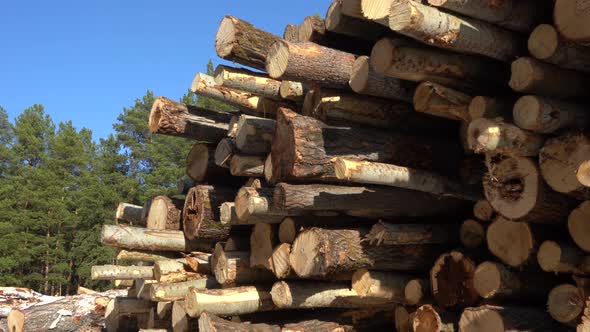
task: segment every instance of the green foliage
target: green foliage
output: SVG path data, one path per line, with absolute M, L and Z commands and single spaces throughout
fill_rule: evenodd
M 234 108 L 229 105 L 211 98 L 199 96 L 197 100 L 196 106 L 216 111 L 234 112 L 236 108 Z M 215 73 L 213 61 L 209 60 L 206 70 L 206 75 L 214 76 L 214 71 Z

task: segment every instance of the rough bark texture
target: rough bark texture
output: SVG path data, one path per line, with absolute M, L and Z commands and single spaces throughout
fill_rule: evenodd
M 258 96 L 265 97 L 277 100 L 281 99 L 279 92 L 281 81 L 274 80 L 265 75 L 242 68 L 236 68 L 222 65 L 216 66 L 215 75 L 215 82 L 219 85 L 233 89 L 254 94 Z
M 200 250 L 207 251 L 212 249 L 213 245 L 210 241 L 197 240 L 191 241 L 186 239 L 183 232 L 179 231 L 163 230 L 152 230 L 141 228 L 118 225 L 103 225 L 101 236 L 101 243 L 108 246 L 130 249 L 158 251 L 183 251 L 187 252 Z
M 219 285 L 213 277 L 208 277 L 206 278 L 196 279 L 192 280 L 177 282 L 156 283 L 150 285 L 150 300 L 156 302 L 183 300 L 188 292 L 190 288 L 205 289 L 219 288 Z
M 241 115 L 237 125 L 238 127 L 235 139 L 236 146 L 241 153 L 255 155 L 265 155 L 270 152 L 271 148 L 273 134 L 276 126 L 276 120 L 268 119 L 245 115 Z
M 235 107 L 244 112 L 252 113 L 257 111 L 257 109 L 260 97 L 252 93 L 242 91 L 215 84 L 216 85 L 209 85 L 203 81 L 202 77 L 206 75 L 200 73 L 195 76 L 190 89 L 195 94 L 217 100 Z M 214 77 L 209 77 L 208 80 L 214 80 Z
M 546 314 L 544 310 L 532 307 L 502 307 L 487 305 L 473 308 L 466 308 L 461 316 L 459 323 L 459 329 L 463 332 L 490 332 L 505 331 L 524 332 L 528 331 L 543 332 L 552 332 L 571 331 L 571 328 L 561 325 L 554 321 Z
M 479 301 L 479 296 L 475 290 L 473 283 L 474 273 L 476 266 L 472 259 L 457 251 L 453 251 L 442 255 L 436 260 L 430 271 L 430 280 L 432 287 L 432 293 L 437 304 L 443 307 L 450 307 L 458 305 L 466 306 L 475 304 Z
M 546 138 L 545 137 L 535 133 L 527 131 L 508 123 L 482 118 L 470 122 L 467 131 L 467 143 L 470 149 L 477 153 L 503 154 L 510 156 L 537 156 Z
M 326 30 L 333 32 L 366 40 L 370 42 L 374 42 L 385 35 L 390 34 L 390 30 L 383 26 L 374 22 L 346 15 L 343 10 L 343 1 L 333 1 L 327 11 L 325 22 Z
M 225 287 L 232 286 L 238 284 L 246 284 L 256 282 L 265 282 L 273 279 L 273 275 L 267 270 L 259 269 L 250 267 L 250 252 L 244 251 L 225 251 L 222 247 L 217 245 L 212 260 L 213 270 L 215 277 L 219 284 Z
M 215 146 L 198 143 L 192 147 L 187 156 L 186 161 L 186 175 L 192 180 L 197 183 L 206 183 L 206 182 L 219 184 L 232 182 L 228 170 L 221 165 L 216 164 L 216 148 Z M 221 143 L 219 141 L 218 147 Z M 185 192 L 188 192 L 188 188 Z
M 471 120 L 468 111 L 468 107 L 472 97 L 463 93 L 432 82 L 423 82 L 416 89 L 413 99 L 414 107 L 416 111 L 436 116 L 458 121 L 463 121 L 467 122 Z
M 142 206 L 135 205 L 127 203 L 119 203 L 116 213 L 116 217 L 117 221 L 125 221 L 130 223 L 133 225 L 145 225 L 145 222 L 142 220 L 143 208 Z
M 185 309 L 188 315 L 192 317 L 198 317 L 204 312 L 208 312 L 212 314 L 225 316 L 240 315 L 257 312 L 273 310 L 275 309 L 270 293 L 265 287 L 245 286 L 246 287 L 229 288 L 217 290 L 198 290 L 194 288 L 190 289 L 185 301 Z
M 174 259 L 179 258 L 179 254 L 175 253 L 165 252 L 159 252 L 137 251 L 123 250 L 119 250 L 119 251 L 116 257 L 116 261 L 131 261 L 154 262 L 160 260 Z
M 91 272 L 92 280 L 120 280 L 145 279 L 154 279 L 153 268 L 150 266 L 128 266 L 106 265 L 101 266 L 92 266 Z
M 564 68 L 590 73 L 590 50 L 586 47 L 582 45 L 577 45 L 565 40 L 554 27 L 548 24 L 541 24 L 535 28 L 528 38 L 528 48 L 531 55 L 540 60 L 554 64 Z
M 219 209 L 222 203 L 232 199 L 236 191 L 232 188 L 226 187 L 200 186 L 192 187 L 187 195 L 184 206 L 183 215 L 184 232 L 186 237 L 190 239 L 195 239 L 210 240 L 215 242 L 225 240 L 229 235 L 229 227 L 220 222 Z
M 148 215 L 146 226 L 148 229 L 161 230 L 181 230 L 182 211 L 184 203 L 183 199 L 171 198 L 164 196 L 158 196 L 153 198 Z
M 407 102 L 411 102 L 415 85 L 414 83 L 403 81 L 396 78 L 389 77 L 376 72 L 369 57 L 365 56 L 360 56 L 355 61 L 353 67 L 349 84 L 352 90 L 360 94 L 397 100 L 401 100 Z

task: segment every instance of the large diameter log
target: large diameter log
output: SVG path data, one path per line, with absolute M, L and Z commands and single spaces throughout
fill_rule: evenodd
M 566 98 L 581 97 L 586 95 L 587 86 L 590 82 L 590 78 L 583 74 L 571 70 L 565 69 L 530 58 L 526 57 L 522 57 L 511 63 L 511 78 L 509 82 L 510 87 L 517 92 L 535 94 L 543 96 L 563 99 Z
M 471 120 L 482 118 L 491 119 L 495 119 L 499 118 L 503 121 L 508 122 L 512 120 L 512 113 L 514 101 L 512 100 L 513 99 L 481 96 L 476 96 L 471 101 L 468 108 L 468 113 Z
M 343 10 L 343 1 L 333 1 L 327 11 L 325 21 L 326 30 L 333 32 L 366 40 L 372 42 L 377 40 L 390 32 L 391 31 L 384 26 L 368 20 L 364 20 L 359 18 L 346 15 Z
M 307 308 L 311 309 L 316 308 L 355 308 L 368 307 L 380 303 L 369 298 L 363 298 L 358 295 L 356 291 L 350 289 L 350 285 L 343 283 L 334 283 L 316 282 L 312 283 L 299 281 L 279 281 L 274 284 L 271 291 L 272 301 L 279 308 L 284 309 Z
M 382 245 L 397 245 L 420 244 L 447 244 L 452 245 L 458 243 L 458 229 L 457 225 L 449 224 L 401 224 L 380 221 L 373 225 L 366 238 L 371 244 Z
M 184 203 L 182 199 L 171 198 L 164 196 L 158 196 L 154 198 L 153 197 L 146 223 L 146 227 L 149 229 L 160 230 L 180 230 L 181 226 L 182 211 Z
M 204 144 L 198 143 L 193 145 L 186 158 L 186 174 L 189 178 L 198 183 L 208 182 L 211 183 L 228 183 L 229 172 L 223 166 L 216 163 L 216 147 Z M 224 139 L 216 146 L 219 146 L 225 139 Z
M 340 180 L 349 182 L 382 185 L 415 190 L 440 196 L 452 197 L 472 201 L 477 201 L 483 196 L 478 188 L 468 187 L 437 174 L 416 169 L 389 164 L 364 161 L 359 161 L 340 158 L 336 158 L 334 162 L 336 177 Z
M 544 18 L 540 15 L 545 13 L 542 12 L 543 6 L 535 1 L 527 0 L 511 0 L 497 3 L 492 0 L 471 0 L 467 1 L 453 0 L 428 0 L 428 4 L 470 17 L 475 18 L 512 30 L 527 34 L 532 30 L 537 22 Z
M 208 241 L 199 240 L 191 241 L 186 239 L 182 231 L 162 230 L 152 230 L 141 228 L 118 225 L 103 225 L 101 236 L 101 243 L 108 246 L 130 249 L 158 251 L 182 251 L 186 252 L 202 250 L 204 251 L 211 250 L 213 244 Z
M 237 124 L 238 128 L 236 134 L 235 141 L 237 149 L 242 153 L 256 155 L 265 155 L 270 152 L 273 134 L 276 126 L 276 121 L 274 120 L 245 115 L 241 115 Z
M 25 314 L 20 310 L 16 309 L 12 309 L 9 313 L 7 319 L 7 325 L 10 332 L 24 332 L 25 320 Z
M 513 113 L 514 123 L 521 128 L 535 132 L 542 133 L 551 133 L 564 128 L 586 128 L 590 123 L 590 115 L 586 106 L 573 103 L 535 96 L 527 95 L 518 99 L 514 106 Z
M 197 95 L 212 98 L 230 105 L 239 109 L 244 112 L 256 112 L 260 98 L 254 94 L 232 89 L 218 85 L 210 85 L 203 81 L 203 77 L 207 77 L 209 81 L 214 80 L 214 78 L 201 73 L 198 73 L 195 77 L 191 85 L 190 90 Z
M 269 49 L 266 64 L 266 70 L 272 78 L 278 79 L 314 83 L 327 87 L 347 89 L 350 76 L 355 59 L 355 55 L 345 52 L 339 51 L 308 42 L 302 43 L 293 43 L 285 41 L 277 41 Z
M 156 133 L 184 137 L 215 144 L 225 137 L 231 115 L 223 112 L 216 112 L 173 101 L 164 97 L 158 97 L 155 101 L 150 112 L 149 123 L 149 128 L 152 133 Z
M 571 326 L 575 326 L 581 321 L 581 317 L 583 314 L 586 299 L 578 287 L 570 284 L 564 284 L 557 286 L 550 291 L 547 300 L 547 308 L 550 316 L 557 321 L 563 324 Z
M 281 38 L 280 37 L 256 28 L 252 24 L 229 15 L 222 19 L 215 38 L 215 46 L 218 56 L 227 60 L 235 62 L 260 70 L 264 70 L 267 53 L 273 43 Z
M 175 253 L 165 252 L 157 252 L 137 251 L 123 250 L 119 250 L 116 257 L 116 261 L 131 261 L 154 262 L 160 260 L 165 260 L 179 258 L 179 255 Z
M 199 290 L 191 287 L 185 299 L 185 309 L 188 315 L 192 317 L 199 317 L 204 311 L 213 314 L 226 316 L 241 315 L 250 313 L 274 310 L 275 306 L 272 301 L 271 295 L 268 290 L 261 287 L 249 286 L 230 288 L 215 290 Z
M 324 277 L 344 272 L 353 271 L 364 268 L 380 270 L 423 271 L 429 268 L 434 260 L 441 252 L 441 248 L 437 246 L 420 245 L 384 246 L 371 245 L 362 240 L 367 231 L 360 229 L 343 229 L 337 230 L 323 229 L 314 227 L 301 232 L 293 244 L 290 259 L 290 264 L 294 272 L 302 278 L 319 277 Z
M 393 272 L 370 271 L 365 269 L 360 269 L 353 274 L 352 279 L 352 290 L 356 292 L 361 297 L 369 300 L 382 301 L 385 303 L 405 303 L 406 301 L 404 292 L 407 285 L 413 279 L 411 276 Z
M 299 28 L 298 35 L 298 39 L 294 42 L 310 42 L 333 49 L 355 54 L 369 54 L 372 46 L 372 42 L 354 36 L 337 33 L 326 30 L 325 20 L 318 16 L 306 16 Z
M 571 274 L 578 274 L 585 275 L 590 273 L 587 266 L 588 258 L 578 247 L 567 242 L 545 241 L 540 246 L 537 253 L 537 260 L 542 270 L 547 272 Z
M 590 15 L 587 10 L 587 2 L 577 0 L 561 0 L 555 2 L 554 13 L 554 22 L 559 32 L 565 39 L 579 43 L 590 41 L 590 27 L 589 22 Z
M 361 94 L 408 102 L 412 102 L 413 91 L 416 85 L 410 82 L 404 81 L 377 73 L 373 66 L 369 57 L 365 56 L 360 56 L 355 61 L 350 78 L 349 85 L 354 92 Z
M 435 309 L 432 305 L 423 305 L 416 310 L 410 323 L 414 332 L 457 332 L 459 331 L 458 326 L 459 315 L 453 312 L 439 309 Z
M 417 43 L 409 42 L 405 40 L 384 38 L 380 40 L 375 44 L 371 53 L 371 63 L 377 73 L 400 79 L 418 82 L 429 81 L 439 83 L 454 88 L 465 90 L 502 89 L 510 77 L 509 68 L 505 65 L 496 61 L 474 56 L 458 54 L 447 51 L 425 47 Z M 483 80 L 486 84 L 482 85 Z
M 534 223 L 551 223 L 556 224 L 563 223 L 571 210 L 576 204 L 571 198 L 553 191 L 543 180 L 537 165 L 534 161 L 526 158 L 519 157 L 517 158 L 508 158 L 494 164 L 490 172 L 484 178 L 483 182 L 485 195 L 495 211 L 507 218 L 513 220 L 526 221 Z
M 186 314 L 185 307 L 185 301 L 174 301 L 172 311 L 171 325 L 173 332 L 190 332 L 198 330 L 198 321 L 190 317 Z
M 572 132 L 548 139 L 539 154 L 539 167 L 544 180 L 554 190 L 582 200 L 590 199 L 590 189 L 579 181 L 577 174 L 581 164 L 590 159 L 590 140 L 588 136 L 582 133 Z
M 178 282 L 156 283 L 150 285 L 150 300 L 156 302 L 183 300 L 191 288 L 206 289 L 218 288 L 219 286 L 215 279 L 211 277 Z
M 554 64 L 561 67 L 583 72 L 590 73 L 590 49 L 584 46 L 575 44 L 565 40 L 560 35 L 556 28 L 548 24 L 541 24 L 535 28 L 528 38 L 528 48 L 530 53 L 536 58 L 543 61 Z
M 216 67 L 215 74 L 215 83 L 222 86 L 237 90 L 254 94 L 258 96 L 265 97 L 277 100 L 281 99 L 279 92 L 281 82 L 270 78 L 266 75 L 255 72 L 242 68 L 237 68 L 220 65 Z
M 392 30 L 431 45 L 463 53 L 469 53 L 482 55 L 502 61 L 510 61 L 522 53 L 524 42 L 519 35 L 478 20 L 456 15 L 409 0 L 399 0 L 392 3 L 389 15 L 389 26 Z
M 128 266 L 106 265 L 101 266 L 92 266 L 91 273 L 92 280 L 122 280 L 145 279 L 154 279 L 153 267 L 149 266 Z
M 292 213 L 279 209 L 275 209 L 274 199 L 273 197 L 274 193 L 272 188 L 264 188 L 242 187 L 238 192 L 235 199 L 235 209 L 237 216 L 242 224 L 253 224 L 258 222 L 273 223 L 280 223 L 285 216 L 294 215 L 298 215 L 297 211 Z
M 142 220 L 143 208 L 142 206 L 135 205 L 127 203 L 119 203 L 116 212 L 116 216 L 115 216 L 118 221 L 125 221 L 130 223 L 134 225 L 145 225 L 145 222 Z
M 432 294 L 431 293 L 431 287 L 429 279 L 412 279 L 406 283 L 404 291 L 405 302 L 409 305 L 417 305 L 431 301 Z
M 429 216 L 453 213 L 461 210 L 464 204 L 460 201 L 452 198 L 438 198 L 432 195 L 411 190 L 388 187 L 350 187 L 318 184 L 304 185 L 292 185 L 285 183 L 280 183 L 275 188 L 273 198 L 274 207 L 276 211 L 284 211 L 290 214 L 309 213 L 315 211 L 331 211 L 343 213 L 351 216 L 371 218 L 396 217 L 410 217 Z
M 224 287 L 231 286 L 238 284 L 246 284 L 256 282 L 263 282 L 273 280 L 273 275 L 267 270 L 259 269 L 250 267 L 250 253 L 246 251 L 226 251 L 219 245 L 217 245 L 212 259 L 213 272 L 218 283 Z
M 588 223 L 590 216 L 590 202 L 586 201 L 581 204 L 575 209 L 570 213 L 568 220 L 568 230 L 571 237 L 578 246 L 586 252 L 590 252 L 590 223 Z
M 430 280 L 433 296 L 437 304 L 443 307 L 451 307 L 457 305 L 467 306 L 475 304 L 480 299 L 474 287 L 473 280 L 476 266 L 472 259 L 457 251 L 442 254 L 433 265 L 430 271 Z
M 505 154 L 511 156 L 536 156 L 544 143 L 545 137 L 535 133 L 527 131 L 508 123 L 482 118 L 470 122 L 467 132 L 467 140 L 469 148 L 477 153 Z
M 441 117 L 453 120 L 467 122 L 471 120 L 468 111 L 468 107 L 472 97 L 463 93 L 432 82 L 422 82 L 416 89 L 413 99 L 414 108 L 417 112 L 426 113 L 434 116 Z
M 466 308 L 463 312 L 459 321 L 459 329 L 463 332 L 496 332 L 500 331 L 523 332 L 529 331 L 542 332 L 552 332 L 571 331 L 571 328 L 562 325 L 554 321 L 546 314 L 545 310 L 533 307 L 502 307 L 487 305 L 478 307 Z
M 184 233 L 188 239 L 207 239 L 215 242 L 225 240 L 229 235 L 229 227 L 220 222 L 219 209 L 222 203 L 232 199 L 235 194 L 235 189 L 227 187 L 217 187 L 200 185 L 191 188 L 186 196 L 183 212 L 183 219 Z

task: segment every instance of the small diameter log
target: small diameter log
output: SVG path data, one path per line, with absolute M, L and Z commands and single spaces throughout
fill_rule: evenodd
M 269 281 L 274 279 L 273 275 L 267 270 L 252 268 L 250 266 L 250 253 L 246 251 L 225 251 L 222 246 L 217 245 L 212 260 L 213 272 L 218 283 L 224 287 L 232 286 L 238 284 L 246 284 L 256 282 L 262 282 Z
M 472 305 L 478 302 L 479 296 L 474 287 L 473 280 L 476 267 L 475 262 L 461 252 L 453 251 L 442 255 L 435 262 L 430 271 L 430 280 L 433 296 L 437 304 L 443 307 L 452 307 L 458 305 L 466 306 L 467 305 Z
M 464 1 L 456 0 L 428 0 L 428 4 L 432 6 L 439 7 L 446 10 L 491 23 L 507 29 L 527 34 L 532 30 L 537 22 L 542 19 L 541 14 L 544 14 L 542 5 L 530 0 L 520 0 L 504 1 L 501 3 L 496 3 L 491 0 L 485 0 L 481 1 L 477 0 Z
M 255 155 L 265 155 L 269 153 L 271 149 L 272 139 L 276 125 L 276 121 L 274 120 L 245 115 L 241 115 L 237 124 L 238 128 L 236 133 L 235 142 L 237 148 L 241 153 Z
M 486 233 L 486 229 L 484 225 L 480 222 L 470 219 L 468 219 L 462 223 L 459 232 L 460 241 L 463 246 L 467 248 L 476 248 L 481 246 L 485 243 Z
M 550 291 L 547 300 L 547 308 L 550 316 L 557 321 L 563 324 L 571 326 L 576 326 L 581 320 L 585 305 L 585 298 L 579 288 L 574 285 L 568 284 L 564 284 L 557 286 Z
M 191 288 L 185 299 L 185 310 L 190 317 L 198 317 L 204 312 L 208 312 L 212 314 L 227 316 L 240 315 L 258 312 L 274 310 L 275 306 L 272 301 L 270 292 L 264 288 L 252 286 L 243 286 L 245 287 L 230 288 L 215 290 L 199 290 L 195 288 Z
M 522 53 L 522 46 L 524 42 L 519 35 L 497 27 L 491 24 L 477 20 L 441 11 L 439 9 L 409 0 L 393 1 L 389 15 L 389 26 L 392 30 L 431 45 L 463 53 L 469 53 L 482 55 L 502 61 L 510 61 Z
M 190 332 L 198 330 L 198 321 L 190 317 L 186 314 L 185 307 L 185 301 L 176 301 L 173 303 L 171 323 L 173 332 Z
M 510 76 L 509 69 L 506 65 L 495 61 L 480 57 L 459 54 L 427 47 L 402 39 L 393 39 L 385 38 L 380 40 L 375 44 L 371 53 L 371 63 L 377 73 L 395 78 L 417 82 L 429 81 L 441 84 L 453 88 L 470 91 L 477 90 L 486 90 L 484 91 L 503 89 Z
M 238 192 L 235 199 L 235 210 L 241 224 L 253 224 L 258 222 L 273 223 L 280 223 L 284 217 L 290 215 L 290 214 L 279 209 L 274 209 L 273 200 L 273 188 L 264 188 L 242 187 Z M 297 213 L 291 213 L 291 215 L 297 215 Z
M 360 269 L 355 272 L 352 277 L 352 288 L 360 297 L 384 303 L 405 303 L 405 290 L 407 283 L 413 279 L 411 276 L 393 272 L 370 271 L 365 269 Z
M 130 249 L 158 251 L 183 251 L 188 252 L 201 250 L 205 251 L 210 250 L 213 246 L 211 242 L 199 240 L 191 241 L 186 239 L 183 232 L 170 230 L 151 230 L 143 228 L 133 227 L 118 225 L 103 225 L 101 235 L 101 244 L 109 246 Z
M 25 315 L 22 311 L 15 308 L 11 309 L 7 317 L 7 327 L 10 332 L 24 332 L 25 330 Z
M 277 100 L 281 99 L 279 92 L 281 81 L 274 80 L 268 77 L 267 75 L 255 72 L 242 68 L 237 68 L 220 65 L 216 67 L 214 76 L 216 84 L 236 90 L 254 94 L 258 96 L 265 97 Z
M 569 233 L 571 237 L 578 246 L 586 252 L 590 252 L 590 224 L 588 221 L 590 218 L 590 202 L 586 201 L 581 204 L 575 209 L 570 213 L 568 220 L 568 227 Z
M 528 38 L 528 48 L 531 55 L 540 60 L 565 68 L 588 73 L 590 70 L 590 50 L 587 46 L 577 45 L 565 40 L 560 35 L 556 28 L 548 24 L 541 24 L 535 28 Z
M 290 259 L 290 264 L 293 270 L 301 278 L 324 277 L 344 272 L 353 271 L 364 268 L 380 270 L 423 271 L 429 268 L 434 260 L 441 253 L 441 248 L 437 246 L 420 245 L 382 246 L 371 245 L 363 239 L 368 230 L 356 229 L 343 229 L 335 230 L 323 229 L 314 227 L 306 230 L 299 234 L 293 244 Z
M 307 42 L 303 43 L 293 43 L 285 41 L 277 41 L 269 49 L 266 64 L 266 70 L 272 78 L 284 80 L 289 80 L 313 83 L 327 87 L 347 89 L 355 58 L 356 57 L 352 54 L 328 48 L 312 43 Z
M 279 242 L 292 244 L 296 237 L 299 231 L 299 226 L 293 218 L 287 217 L 282 220 L 279 226 L 278 235 Z
M 149 123 L 149 129 L 153 133 L 184 137 L 215 144 L 225 137 L 231 115 L 223 112 L 216 112 L 173 101 L 164 97 L 158 97 L 155 101 L 150 112 Z
M 414 108 L 418 112 L 424 113 L 453 120 L 467 122 L 471 120 L 468 111 L 468 107 L 472 97 L 468 95 L 441 85 L 436 83 L 428 82 L 422 82 L 416 89 L 413 99 Z
M 284 217 L 279 215 L 260 215 L 250 216 L 247 220 L 243 221 L 239 219 L 236 210 L 234 202 L 224 202 L 220 208 L 220 219 L 223 224 L 228 225 L 252 225 L 258 223 L 278 223 L 282 221 Z
M 183 220 L 184 232 L 187 238 L 192 239 L 207 239 L 215 242 L 225 240 L 229 235 L 229 227 L 220 223 L 219 208 L 222 203 L 232 199 L 235 194 L 235 189 L 227 187 L 222 187 L 204 186 L 200 185 L 192 188 L 186 196 L 183 213 Z
M 471 101 L 468 107 L 468 113 L 471 120 L 475 120 L 480 118 L 493 119 L 499 119 L 502 121 L 508 122 L 512 121 L 512 113 L 514 102 L 512 99 L 481 96 L 476 96 Z
M 478 220 L 486 222 L 492 221 L 494 217 L 495 213 L 494 209 L 493 208 L 487 199 L 484 199 L 477 201 L 473 208 L 473 214 Z
M 388 187 L 349 187 L 319 184 L 303 185 L 292 185 L 285 183 L 280 183 L 275 188 L 273 198 L 274 210 L 281 211 L 291 215 L 306 213 L 310 213 L 314 211 L 331 211 L 358 217 L 370 218 L 431 216 L 456 212 L 462 209 L 463 203 L 457 199 L 443 197 L 439 198 L 432 195 L 411 190 Z
M 518 99 L 514 106 L 513 113 L 514 123 L 520 127 L 534 132 L 543 133 L 551 133 L 564 128 L 577 128 L 582 129 L 586 127 L 590 124 L 590 115 L 586 106 L 537 96 L 528 95 Z
M 148 215 L 146 225 L 147 229 L 162 230 L 180 230 L 181 226 L 182 211 L 184 203 L 182 199 L 171 198 L 164 196 L 158 196 L 153 198 Z
M 231 138 L 224 138 L 218 143 L 214 154 L 215 164 L 221 167 L 229 168 L 230 163 L 231 159 L 236 152 L 235 140 Z
M 395 307 L 394 322 L 396 331 L 401 332 L 411 332 L 410 317 L 413 321 L 414 313 L 412 312 L 410 313 L 406 307 L 399 305 Z
M 273 229 L 273 226 L 269 224 L 258 223 L 253 226 L 250 238 L 250 267 L 255 268 L 263 268 L 268 270 L 272 270 L 272 260 L 273 246 L 276 241 L 276 235 Z
M 310 42 L 333 49 L 355 54 L 369 54 L 372 46 L 372 42 L 349 35 L 346 35 L 329 31 L 326 29 L 325 20 L 316 15 L 311 16 L 307 16 L 299 27 L 298 36 L 298 42 Z
M 546 241 L 540 245 L 537 254 L 537 259 L 540 267 L 547 272 L 573 274 L 589 274 L 588 266 L 584 263 L 587 261 L 587 256 L 576 246 L 566 242 Z
M 116 257 L 116 261 L 133 261 L 150 262 L 154 262 L 159 260 L 163 260 L 174 259 L 179 258 L 179 255 L 175 253 L 163 252 L 155 252 L 139 251 L 119 250 Z
M 231 159 L 229 164 L 230 170 L 231 175 L 235 177 L 264 177 L 264 170 L 265 156 L 238 155 L 233 155 Z
M 575 206 L 575 202 L 567 196 L 552 191 L 543 180 L 537 165 L 534 161 L 526 158 L 520 157 L 516 158 L 508 158 L 492 165 L 490 172 L 483 180 L 484 189 L 486 197 L 496 212 L 509 219 L 537 223 L 549 223 L 556 224 L 563 223 L 569 212 Z
M 280 40 L 280 37 L 256 28 L 252 24 L 229 15 L 226 15 L 222 20 L 216 34 L 215 42 L 215 46 L 217 53 L 221 58 L 260 70 L 264 70 L 267 53 L 271 46 L 275 41 Z
M 340 180 L 349 182 L 382 185 L 415 190 L 440 196 L 451 197 L 472 201 L 477 201 L 483 196 L 478 188 L 468 187 L 437 174 L 412 168 L 397 166 L 397 165 L 363 161 L 359 161 L 341 158 L 336 158 L 333 160 L 335 169 L 336 177 Z
M 582 200 L 590 199 L 590 189 L 579 181 L 578 174 L 581 164 L 590 159 L 590 137 L 585 134 L 577 132 L 572 132 L 548 139 L 539 154 L 539 167 L 544 180 L 554 190 Z
M 459 331 L 458 327 L 459 315 L 453 312 L 443 310 L 439 309 L 435 309 L 432 305 L 423 305 L 416 310 L 410 323 L 414 332 L 457 332 Z
M 318 308 L 356 308 L 369 307 L 380 302 L 367 298 L 361 298 L 356 291 L 350 289 L 350 285 L 346 283 L 336 283 L 316 282 L 312 283 L 301 281 L 278 281 L 273 286 L 271 291 L 272 301 L 278 308 L 285 309 L 305 308 L 309 309 Z
M 225 103 L 237 108 L 244 112 L 256 112 L 260 98 L 254 94 L 232 89 L 218 85 L 210 85 L 203 82 L 204 74 L 198 73 L 195 77 L 190 88 L 192 92 L 200 96 L 208 97 Z M 215 79 L 209 76 L 208 80 L 213 80 Z
M 571 331 L 571 328 L 566 327 L 555 322 L 546 314 L 545 310 L 533 307 L 502 307 L 487 305 L 478 307 L 466 308 L 463 312 L 459 321 L 459 330 L 463 332 L 494 332 L 503 331 L 524 332 L 528 331 L 543 332 L 560 332 Z
M 302 84 L 303 83 L 293 81 L 283 80 L 281 84 L 280 91 L 280 96 L 284 99 L 286 99 L 298 102 L 302 102 L 305 95 L 308 91 L 307 87 Z
M 191 288 L 202 289 L 208 289 L 217 288 L 220 286 L 213 277 L 204 278 L 178 282 L 155 283 L 150 285 L 150 300 L 157 302 L 183 300 Z
M 240 322 L 239 319 L 235 321 L 226 320 L 208 312 L 203 312 L 198 319 L 198 331 L 203 332 L 231 332 L 229 331 L 238 332 L 282 332 L 281 328 L 277 325 L 271 325 L 262 323 L 252 324 L 249 322 Z
M 155 262 L 153 269 L 154 273 L 154 278 L 159 282 L 180 282 L 192 279 L 200 278 L 200 275 L 185 268 L 186 263 L 186 259 L 182 259 L 180 260 L 171 260 L 159 261 Z
M 530 58 L 526 57 L 522 57 L 512 63 L 511 68 L 512 75 L 509 84 L 512 89 L 518 92 L 527 93 L 562 99 L 585 96 L 590 79 L 586 75 L 571 70 L 565 69 Z
M 153 267 L 149 266 L 128 266 L 106 265 L 101 266 L 92 266 L 91 270 L 91 274 L 92 280 L 122 280 L 145 279 L 154 279 Z
M 186 158 L 186 174 L 189 178 L 198 183 L 208 182 L 211 183 L 216 183 L 221 182 L 226 183 L 230 173 L 223 166 L 216 164 L 216 148 L 213 146 L 198 143 L 193 145 Z M 223 143 L 219 142 L 218 146 Z M 225 141 L 226 139 L 221 140 Z
M 404 291 L 405 303 L 412 305 L 417 305 L 431 301 L 432 296 L 431 291 L 430 281 L 427 279 L 412 279 L 406 283 Z
M 361 94 L 408 102 L 411 102 L 416 84 L 395 78 L 383 75 L 376 72 L 368 56 L 360 56 L 355 61 L 353 66 L 349 84 L 351 89 L 355 92 Z
M 545 140 L 543 136 L 519 128 L 511 124 L 482 118 L 470 122 L 467 134 L 467 140 L 469 148 L 477 153 L 482 153 L 503 154 L 511 156 L 536 156 L 541 148 Z
M 392 33 L 387 27 L 368 20 L 364 20 L 359 18 L 346 15 L 343 10 L 343 1 L 333 1 L 327 11 L 325 19 L 325 24 L 326 30 L 336 33 L 374 42 L 385 35 Z
M 283 39 L 294 42 L 298 40 L 298 31 L 299 29 L 298 25 L 292 24 L 287 24 L 285 27 L 283 34 Z
M 277 279 L 283 279 L 291 276 L 291 269 L 289 261 L 289 257 L 291 252 L 291 244 L 287 243 L 281 243 L 273 249 L 271 257 L 271 269 L 273 273 Z
M 405 224 L 389 223 L 381 221 L 372 226 L 370 231 L 365 238 L 371 245 L 384 245 L 388 246 L 393 245 L 424 244 L 447 244 L 452 245 L 458 243 L 457 233 L 458 229 L 457 225 L 449 224 Z
M 116 216 L 117 221 L 125 221 L 130 223 L 134 225 L 145 225 L 145 222 L 142 221 L 143 207 L 141 206 L 135 205 L 127 203 L 119 203 L 118 207 L 116 211 Z
M 590 41 L 590 15 L 587 10 L 587 3 L 583 1 L 575 1 L 561 0 L 555 2 L 554 13 L 554 20 L 556 27 L 561 35 L 566 39 L 578 43 Z

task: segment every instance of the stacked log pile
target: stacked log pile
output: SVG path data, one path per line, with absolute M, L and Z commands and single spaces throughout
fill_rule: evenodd
M 218 67 L 213 78 L 198 72 L 191 86 L 192 92 L 232 104 L 237 112 L 216 112 L 158 97 L 152 109 L 148 126 L 153 133 L 191 138 L 196 142 L 187 157 L 187 179 L 180 180 L 178 197 L 157 197 L 141 207 L 122 203 L 117 212 L 118 225 L 103 225 L 102 243 L 120 248 L 119 261 L 137 264 L 94 267 L 93 278 L 133 282 L 128 296 L 115 299 L 106 311 L 109 331 L 121 330 L 132 320 L 142 328 L 194 331 L 353 331 L 376 330 L 421 331 L 565 331 L 589 329 L 588 287 L 590 240 L 590 161 L 589 114 L 583 99 L 590 83 L 590 49 L 582 44 L 590 39 L 590 14 L 582 0 L 533 1 L 453 0 L 335 0 L 324 18 L 307 16 L 299 26 L 288 23 L 282 38 L 229 15 L 223 18 L 214 41 L 219 57 L 251 68 Z

